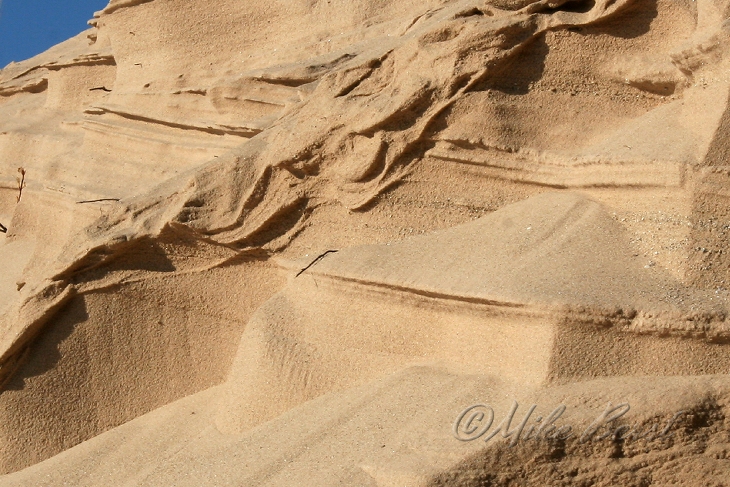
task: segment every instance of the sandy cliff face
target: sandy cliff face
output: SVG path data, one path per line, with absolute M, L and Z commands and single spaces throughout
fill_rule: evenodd
M 112 0 L 85 32 L 43 54 L 0 70 L 0 224 L 0 255 L 5 268 L 0 278 L 0 464 L 2 485 L 598 485 L 709 484 L 730 479 L 727 421 L 730 363 L 728 308 L 730 206 L 729 7 L 726 1 L 631 0 L 593 1 L 354 0 L 258 2 L 165 0 Z M 458 414 L 473 403 L 489 404 L 499 422 L 513 402 L 535 404 L 544 418 L 560 403 L 569 407 L 568 425 L 589 424 L 608 402 L 632 404 L 633 421 L 645 428 L 680 411 L 670 438 L 526 441 L 515 449 L 497 441 L 458 441 L 451 429 Z

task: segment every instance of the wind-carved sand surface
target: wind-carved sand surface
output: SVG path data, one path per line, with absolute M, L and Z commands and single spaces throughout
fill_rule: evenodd
M 114 0 L 90 22 L 93 28 L 35 57 L 0 70 L 0 221 L 9 231 L 0 235 L 0 472 L 1 486 L 324 485 L 400 486 L 567 485 L 727 485 L 730 480 L 730 320 L 728 313 L 730 206 L 730 4 L 723 0 L 522 1 L 364 0 L 258 2 L 167 0 Z M 517 401 L 514 429 L 534 403 L 533 427 L 561 404 L 567 409 L 557 425 L 575 425 L 576 437 L 508 444 L 514 437 L 460 441 L 452 429 L 462 410 L 478 403 L 493 408 L 495 429 Z M 579 440 L 578 435 L 610 404 L 630 403 L 630 414 L 610 425 L 648 429 L 680 412 L 662 437 Z M 15 179 L 25 169 L 25 186 Z

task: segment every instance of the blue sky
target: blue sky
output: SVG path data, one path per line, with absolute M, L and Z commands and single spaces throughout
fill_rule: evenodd
M 101 10 L 108 4 L 108 0 L 0 0 L 0 69 L 12 61 L 19 61 L 27 59 L 89 28 L 86 22 L 92 18 L 94 12 Z

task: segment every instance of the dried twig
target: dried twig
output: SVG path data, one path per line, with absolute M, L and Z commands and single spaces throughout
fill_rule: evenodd
M 86 200 L 82 201 L 78 201 L 75 203 L 79 204 L 83 204 L 101 202 L 117 202 L 121 201 L 120 199 L 116 198 L 102 198 L 104 199 Z
M 0 232 L 5 233 L 7 233 L 8 229 L 2 224 L 0 222 Z
M 321 254 L 316 258 L 308 265 L 297 273 L 295 277 L 297 277 L 303 273 L 308 269 L 317 263 L 321 260 L 327 255 L 331 253 L 335 253 L 339 251 L 337 250 L 327 250 L 327 251 Z
M 20 177 L 16 178 L 18 183 L 18 189 L 19 193 L 17 197 L 17 202 L 19 203 L 21 199 L 22 195 L 22 191 L 25 186 L 25 180 L 26 170 L 22 167 L 18 167 L 18 171 L 21 175 Z

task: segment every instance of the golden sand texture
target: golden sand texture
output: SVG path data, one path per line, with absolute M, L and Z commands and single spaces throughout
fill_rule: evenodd
M 0 70 L 0 225 L 0 259 L 0 486 L 325 485 L 401 486 L 558 485 L 724 485 L 730 482 L 730 439 L 728 432 L 730 233 L 730 3 L 726 0 L 337 0 L 256 2 L 185 0 L 113 0 L 89 22 L 92 28 L 44 53 Z M 659 424 L 681 411 L 665 438 L 633 440 L 617 437 L 585 442 L 556 438 L 547 441 L 460 441 L 451 429 L 461 410 L 481 402 L 500 421 L 517 401 L 521 419 L 532 403 L 543 418 L 560 405 L 567 407 L 564 422 L 584 429 L 608 404 L 631 404 L 631 414 L 608 426 Z

